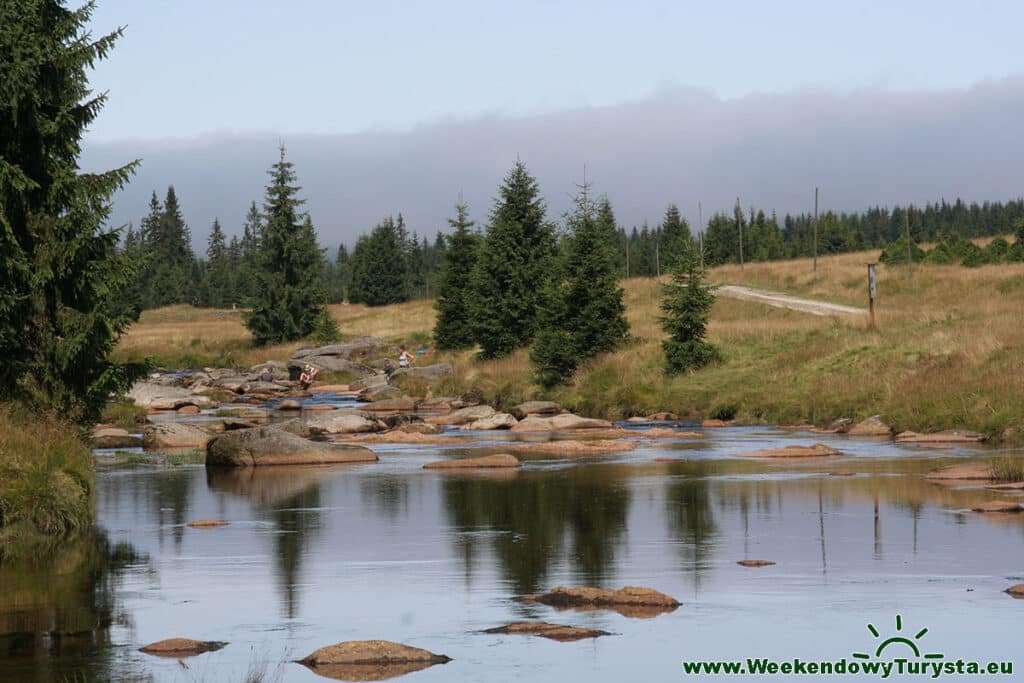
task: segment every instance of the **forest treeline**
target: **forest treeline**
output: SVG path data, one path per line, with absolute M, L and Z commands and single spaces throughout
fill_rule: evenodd
M 162 201 L 153 193 L 148 212 L 136 228 L 129 225 L 123 247 L 142 264 L 135 298 L 141 309 L 184 303 L 210 307 L 251 306 L 257 293 L 258 252 L 265 209 L 252 202 L 238 231 L 229 238 L 219 220 L 213 222 L 203 256 L 196 256 L 174 187 L 169 187 Z M 622 277 L 656 276 L 669 272 L 675 263 L 678 240 L 684 238 L 703 245 L 704 263 L 709 266 L 739 262 L 741 230 L 745 262 L 807 257 L 814 253 L 814 217 L 811 213 L 784 216 L 781 220 L 772 212 L 737 207 L 731 212 L 711 215 L 701 235 L 692 228 L 675 205 L 669 205 L 659 223 L 625 228 L 616 222 L 612 202 L 605 196 L 595 202 L 595 215 L 609 241 L 615 271 Z M 382 305 L 435 296 L 442 263 L 452 235 L 438 230 L 432 240 L 408 227 L 401 213 L 384 218 L 358 239 L 352 252 L 343 245 L 310 258 L 307 268 L 318 274 L 326 303 L 349 302 Z M 1011 234 L 1024 218 L 1024 198 L 1005 202 L 967 203 L 959 199 L 917 206 L 876 207 L 854 213 L 823 212 L 817 219 L 817 254 L 822 255 L 885 247 L 902 238 L 908 228 L 914 243 Z M 564 241 L 566 230 L 555 230 L 555 240 Z

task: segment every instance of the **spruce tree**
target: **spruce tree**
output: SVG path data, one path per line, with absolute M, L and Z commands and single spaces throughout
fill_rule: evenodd
M 676 204 L 671 204 L 667 207 L 665 215 L 660 226 L 660 265 L 662 272 L 670 272 L 680 260 L 687 257 L 693 250 L 690 228 L 686 220 L 682 216 Z
M 121 30 L 94 40 L 88 30 L 94 3 L 70 11 L 58 0 L 0 3 L 0 359 L 0 400 L 23 399 L 36 407 L 80 422 L 95 421 L 111 394 L 124 391 L 145 368 L 114 363 L 108 359 L 121 333 L 137 318 L 137 313 L 119 302 L 136 275 L 133 262 L 119 250 L 120 233 L 105 226 L 112 195 L 127 182 L 137 162 L 107 172 L 80 174 L 78 162 L 83 134 L 99 113 L 107 96 L 91 93 L 86 71 L 109 53 Z
M 612 263 L 616 273 L 620 277 L 625 276 L 625 234 L 618 226 L 612 205 L 607 195 L 602 195 L 597 204 L 597 214 L 596 218 L 602 234 L 611 254 Z
M 258 290 L 258 274 L 261 268 L 260 261 L 260 246 L 259 241 L 263 218 L 254 200 L 249 208 L 244 221 L 242 237 L 240 241 L 240 258 L 236 274 L 236 296 L 244 306 L 251 306 L 255 300 Z
M 460 200 L 456 205 L 456 217 L 447 222 L 455 229 L 444 252 L 438 286 L 438 295 L 435 305 L 437 316 L 434 332 L 434 344 L 441 349 L 461 349 L 471 347 L 474 342 L 472 313 L 470 300 L 471 278 L 479 247 L 479 235 L 471 229 L 476 225 L 469 217 L 467 204 Z
M 517 161 L 501 185 L 472 278 L 472 300 L 474 335 L 484 358 L 500 357 L 530 343 L 536 331 L 541 295 L 537 284 L 543 282 L 555 252 L 554 229 L 545 216 L 545 203 L 540 196 L 538 184 L 521 161 Z
M 325 296 L 321 278 L 322 253 L 317 244 L 315 231 L 309 215 L 299 211 L 304 201 L 296 198 L 300 188 L 294 184 L 297 180 L 292 163 L 285 160 L 285 147 L 281 145 L 279 161 L 268 171 L 272 182 L 267 186 L 264 210 L 266 220 L 259 238 L 259 269 L 255 275 L 258 286 L 253 308 L 245 322 L 258 346 L 300 339 L 310 334 L 322 309 Z
M 355 303 L 361 303 L 371 306 L 380 306 L 403 302 L 409 299 L 406 244 L 403 240 L 404 228 L 401 221 L 397 222 L 388 216 L 367 235 L 360 236 L 351 259 L 351 271 L 350 300 Z
M 696 256 L 691 254 L 679 262 L 673 271 L 671 282 L 663 286 L 663 298 L 661 309 L 664 315 L 660 320 L 663 329 L 669 336 L 662 344 L 666 359 L 666 373 L 673 374 L 699 369 L 719 359 L 720 355 L 716 347 L 706 341 L 706 330 L 710 311 L 715 300 L 711 287 L 705 284 L 703 271 Z
M 208 240 L 205 288 L 205 305 L 215 308 L 222 308 L 230 303 L 231 293 L 231 272 L 227 245 L 225 236 L 218 220 L 215 217 Z
M 588 194 L 589 189 L 585 184 L 575 202 L 575 209 L 568 219 L 567 257 L 563 269 L 553 269 L 544 291 L 544 304 L 540 317 L 541 323 L 531 357 L 537 369 L 538 382 L 548 387 L 565 380 L 580 363 L 617 347 L 625 340 L 629 329 L 623 302 L 623 290 L 619 287 L 613 262 L 607 227 L 598 219 L 598 212 Z

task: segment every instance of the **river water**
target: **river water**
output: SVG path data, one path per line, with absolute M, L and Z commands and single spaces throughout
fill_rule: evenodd
M 448 655 L 453 661 L 403 676 L 402 681 L 667 681 L 716 679 L 683 673 L 682 660 L 793 659 L 832 660 L 874 650 L 879 641 L 866 627 L 872 623 L 883 639 L 897 632 L 919 634 L 920 651 L 943 653 L 948 660 L 1012 660 L 1017 655 L 1024 605 L 1002 591 L 1024 580 L 1024 520 L 1021 515 L 987 515 L 966 511 L 978 501 L 1009 497 L 980 487 L 952 488 L 925 481 L 919 475 L 943 464 L 994 455 L 990 448 L 930 449 L 765 428 L 708 429 L 703 440 L 651 440 L 630 453 L 587 458 L 527 460 L 520 471 L 478 475 L 423 470 L 423 463 L 462 452 L 435 446 L 377 446 L 379 463 L 328 468 L 271 468 L 209 473 L 201 466 L 107 468 L 97 474 L 98 532 L 51 557 L 0 568 L 0 681 L 244 681 L 252 671 L 286 682 L 327 680 L 293 661 L 336 641 L 377 638 L 397 641 Z M 561 611 L 510 599 L 560 585 L 645 586 L 670 594 L 683 603 L 676 611 L 645 619 L 610 611 Z M 482 629 L 532 618 L 609 630 L 607 637 L 564 644 L 531 636 L 481 634 Z M 844 451 L 844 457 L 785 463 L 737 458 L 735 454 L 770 446 L 824 442 Z M 229 642 L 222 650 L 183 660 L 161 659 L 137 652 L 143 644 L 175 636 Z M 223 518 L 231 524 L 215 530 L 191 530 L 185 523 L 198 518 Z M 743 559 L 772 560 L 773 566 L 749 568 L 736 564 Z M 812 676 L 773 676 L 764 680 L 817 680 Z

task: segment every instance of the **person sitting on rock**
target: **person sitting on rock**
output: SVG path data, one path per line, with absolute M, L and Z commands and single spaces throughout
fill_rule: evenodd
M 304 369 L 299 379 L 300 384 L 303 390 L 308 389 L 314 382 L 319 372 L 319 370 L 313 366 L 307 364 Z
M 386 358 L 384 361 L 383 368 L 384 373 L 386 376 L 386 380 L 388 384 L 391 384 L 393 373 L 394 375 L 395 368 L 390 358 Z

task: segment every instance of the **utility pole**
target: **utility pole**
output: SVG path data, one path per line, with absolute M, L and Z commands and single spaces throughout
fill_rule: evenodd
M 660 243 L 657 237 L 655 241 L 656 261 L 656 276 L 660 277 Z
M 698 226 L 699 246 L 701 269 L 704 270 L 704 264 L 703 235 L 704 227 L 702 215 L 702 204 L 699 200 L 698 204 L 699 220 Z
M 909 204 L 904 212 L 906 237 L 907 243 L 907 251 L 908 259 L 907 263 L 908 267 L 908 278 L 911 283 L 913 276 L 911 239 L 909 221 Z
M 743 213 L 739 207 L 739 199 L 737 196 L 736 201 L 736 228 L 739 232 L 739 269 L 743 270 Z
M 625 252 L 626 274 L 627 280 L 630 276 L 630 267 L 629 244 L 629 236 L 624 229 L 625 243 Z
M 815 187 L 815 199 L 813 225 L 813 272 L 816 276 L 817 253 L 818 231 L 818 187 Z

